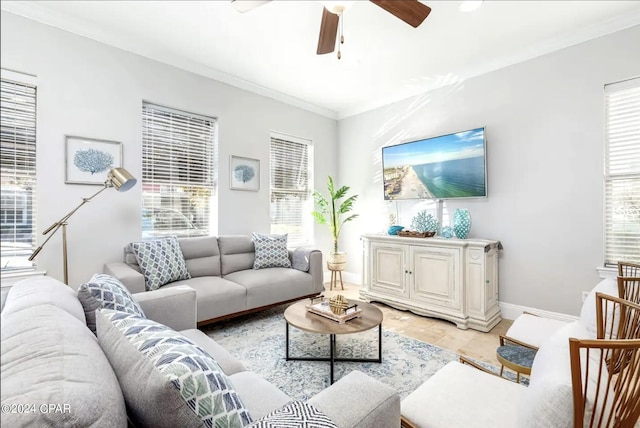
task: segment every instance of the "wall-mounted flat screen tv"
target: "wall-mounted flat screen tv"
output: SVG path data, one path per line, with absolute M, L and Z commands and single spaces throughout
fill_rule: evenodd
M 382 148 L 382 157 L 384 181 L 384 196 L 386 200 L 474 198 L 487 197 L 486 149 L 485 127 L 463 131 Z

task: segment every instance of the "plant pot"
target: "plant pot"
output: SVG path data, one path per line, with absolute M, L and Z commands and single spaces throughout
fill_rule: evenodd
M 327 266 L 329 270 L 336 271 L 344 271 L 346 266 L 346 252 L 330 252 L 327 261 Z

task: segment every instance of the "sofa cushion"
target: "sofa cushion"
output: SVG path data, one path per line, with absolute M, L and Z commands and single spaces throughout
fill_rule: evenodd
M 245 371 L 231 375 L 230 378 L 236 390 L 243 400 L 254 420 L 265 416 L 269 413 L 283 406 L 292 400 L 288 395 L 283 392 L 274 385 L 255 373 L 250 371 Z
M 307 273 L 288 268 L 268 268 L 270 269 L 250 270 L 235 272 L 224 277 L 230 281 L 239 284 L 246 289 L 246 308 L 250 309 L 273 304 L 304 296 L 314 294 L 312 276 Z
M 438 371 L 401 402 L 402 415 L 418 426 L 443 427 L 498 427 L 510 428 L 518 426 L 517 421 L 518 404 L 522 401 L 526 387 L 453 360 Z M 452 402 L 455 406 L 460 411 L 452 411 Z
M 100 347 L 95 336 L 84 323 L 63 309 L 50 304 L 41 304 L 8 314 L 2 313 L 1 334 L 0 402 L 3 406 L 2 427 L 127 427 L 127 415 L 124 401 L 118 381 L 110 364 Z M 4 406 L 21 406 L 24 412 L 4 413 Z M 43 287 L 42 295 L 48 294 Z
M 22 280 L 13 285 L 8 292 L 6 299 L 5 306 L 2 312 L 2 317 L 23 309 L 40 305 L 53 305 L 67 312 L 80 321 L 85 325 L 85 314 L 82 306 L 78 299 L 74 290 L 60 281 L 48 276 L 41 276 Z
M 217 237 L 213 236 L 207 236 L 205 237 L 194 237 L 177 239 L 178 241 L 186 262 L 187 269 L 191 277 L 212 276 L 221 276 L 220 253 Z
M 221 256 L 221 271 L 222 275 L 226 275 L 230 273 L 253 268 L 255 256 L 255 247 L 251 237 L 242 235 L 225 235 L 217 237 Z
M 184 336 L 156 322 L 125 313 L 102 309 L 97 312 L 97 324 L 98 338 L 118 377 L 133 423 L 140 426 L 166 427 L 187 426 L 221 426 L 240 427 L 249 423 L 251 419 L 229 379 L 211 356 Z
M 232 355 L 224 348 L 200 330 L 196 329 L 181 330 L 180 333 L 191 340 L 197 345 L 199 346 L 213 358 L 223 370 L 225 374 L 229 376 L 239 372 L 243 372 L 247 370 L 243 363 Z M 237 391 L 240 392 L 237 385 L 234 383 Z M 251 409 L 247 406 L 251 414 Z M 246 400 L 243 400 L 246 405 Z
M 297 400 L 290 402 L 284 406 L 270 413 L 250 426 L 250 428 L 271 428 L 294 427 L 329 428 L 339 428 L 324 413 L 306 402 Z
M 246 309 L 246 300 L 247 290 L 242 286 L 225 278 L 215 277 L 200 277 L 182 281 L 177 281 L 167 285 L 166 287 L 173 287 L 183 285 L 187 285 L 196 291 L 197 313 L 197 321 L 199 322 L 208 320 L 232 313 L 240 312 Z
M 187 270 L 185 260 L 177 239 L 174 235 L 164 238 L 150 241 L 132 242 L 130 245 L 144 276 L 147 290 L 154 290 L 168 283 L 179 280 L 191 278 Z
M 569 345 L 569 338 L 573 337 L 579 339 L 590 338 L 590 333 L 578 320 L 564 326 L 545 341 L 537 352 L 532 368 L 530 382 L 519 408 L 519 426 L 526 427 L 573 427 L 573 394 Z M 585 415 L 589 417 L 591 409 L 596 390 L 595 379 L 588 379 L 590 393 L 588 394 Z M 593 350 L 590 354 L 590 364 L 599 367 L 599 353 Z M 600 395 L 599 400 L 604 400 L 605 388 L 600 388 Z M 593 375 L 597 370 L 592 369 L 588 371 Z M 605 378 L 603 385 L 607 384 Z
M 109 275 L 103 274 L 94 274 L 90 281 L 81 285 L 77 292 L 78 298 L 82 304 L 85 314 L 87 326 L 95 333 L 95 311 L 100 308 L 105 308 L 133 314 L 143 317 L 146 317 L 141 307 L 133 298 L 131 294 L 119 280 Z
M 287 247 L 287 234 L 279 235 L 270 235 L 257 233 L 253 233 L 252 237 L 255 248 L 255 258 L 253 268 L 258 269 L 277 267 L 290 268 L 291 264 Z

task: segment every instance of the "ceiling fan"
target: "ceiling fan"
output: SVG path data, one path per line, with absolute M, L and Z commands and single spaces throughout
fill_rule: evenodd
M 340 33 L 340 43 L 344 43 L 344 39 L 342 35 L 342 27 L 339 28 L 341 17 L 348 4 L 354 2 L 342 1 L 330 1 L 323 2 L 324 6 L 321 23 L 317 50 L 317 54 L 325 54 L 333 52 L 335 50 L 338 33 Z M 369 0 L 374 4 L 378 6 L 415 28 L 419 26 L 431 12 L 431 8 L 416 0 Z M 272 0 L 230 0 L 235 9 L 243 13 L 256 8 Z M 338 46 L 338 58 L 342 57 Z

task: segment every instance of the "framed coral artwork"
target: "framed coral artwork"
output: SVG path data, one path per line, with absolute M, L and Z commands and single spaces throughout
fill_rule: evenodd
M 232 155 L 230 163 L 230 189 L 239 190 L 258 191 L 260 186 L 260 161 L 257 159 L 246 158 Z
M 101 140 L 72 136 L 66 136 L 65 147 L 65 183 L 70 184 L 88 184 L 103 185 L 107 179 L 107 176 L 110 170 L 117 167 L 122 167 L 122 143 L 114 141 Z

